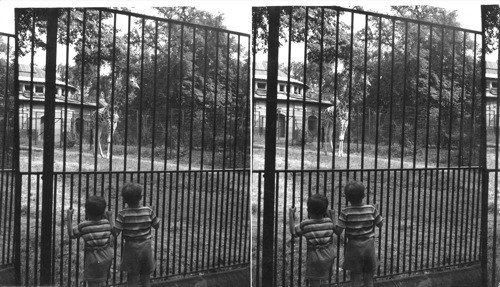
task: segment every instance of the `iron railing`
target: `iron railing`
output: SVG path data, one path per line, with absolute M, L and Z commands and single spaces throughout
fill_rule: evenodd
M 0 33 L 0 147 L 0 231 L 0 255 L 1 253 L 0 266 L 11 265 L 14 263 L 14 247 L 15 243 L 14 230 L 15 226 L 14 209 L 14 185 L 15 187 L 14 158 L 14 77 L 12 76 L 14 71 L 14 55 L 15 39 L 14 35 L 4 33 Z
M 343 197 L 343 187 L 348 180 L 362 180 L 367 188 L 367 202 L 378 205 L 386 224 L 377 235 L 377 254 L 381 262 L 375 277 L 393 277 L 480 264 L 481 217 L 484 213 L 482 186 L 484 174 L 480 165 L 482 101 L 481 92 L 481 32 L 434 23 L 338 7 L 280 7 L 279 20 L 282 47 L 279 52 L 288 56 L 281 69 L 282 75 L 276 80 L 289 86 L 276 107 L 287 117 L 293 115 L 297 122 L 287 124 L 284 140 L 275 146 L 265 146 L 266 158 L 262 156 L 264 149 L 254 148 L 253 193 L 255 209 L 254 256 L 255 286 L 304 286 L 305 240 L 291 238 L 287 228 L 288 208 L 295 205 L 300 215 L 299 221 L 308 216 L 305 204 L 308 196 L 318 192 L 326 195 L 337 214 L 347 203 Z M 265 8 L 253 8 L 254 24 L 265 23 L 253 27 L 254 39 L 268 39 L 268 42 L 255 41 L 253 46 L 271 48 L 272 40 L 262 31 L 272 31 L 272 27 L 263 27 L 272 13 Z M 344 282 L 350 280 L 340 266 L 343 260 L 343 237 L 337 240 L 338 255 L 330 282 Z M 340 145 L 339 129 L 342 114 L 349 121 L 343 142 L 345 157 L 337 156 Z M 290 87 L 300 81 L 304 91 L 298 104 L 296 95 L 291 95 Z M 334 150 L 325 150 L 328 126 L 333 129 L 332 143 Z M 275 174 L 274 184 L 263 188 L 270 172 Z M 329 119 L 323 104 L 331 105 L 335 116 Z M 273 217 L 273 228 L 268 228 L 264 214 Z M 259 110 L 259 95 L 254 94 L 254 110 Z M 311 115 L 316 115 L 317 126 L 306 122 Z M 254 132 L 254 146 L 259 147 L 260 136 Z M 275 171 L 267 169 L 267 161 L 276 163 Z M 277 130 L 269 130 L 267 125 L 266 132 L 275 135 Z M 265 243 L 274 247 L 264 252 Z M 259 80 L 254 74 L 254 87 Z M 270 84 L 277 79 L 266 79 Z M 274 204 L 267 204 L 270 197 Z
M 31 85 L 31 91 L 19 91 L 19 106 L 27 116 L 20 134 L 21 149 L 19 174 L 22 184 L 16 192 L 24 200 L 20 203 L 22 228 L 20 285 L 55 284 L 63 286 L 80 284 L 83 264 L 82 242 L 68 240 L 65 227 L 65 209 L 74 208 L 77 222 L 84 219 L 83 203 L 89 194 L 103 195 L 115 216 L 124 207 L 119 193 L 124 181 L 139 181 L 144 187 L 143 204 L 152 205 L 162 221 L 161 228 L 153 234 L 155 258 L 157 263 L 154 279 L 159 280 L 196 273 L 248 266 L 250 261 L 249 175 L 249 73 L 249 35 L 228 30 L 168 19 L 109 9 L 57 9 L 57 57 L 48 57 L 46 62 L 57 64 L 55 103 L 50 107 L 59 121 L 54 127 L 53 136 L 38 130 L 47 111 L 40 107 L 40 97 L 33 88 L 46 82 L 38 68 L 45 64 L 45 35 L 41 34 L 48 22 L 46 9 L 16 9 L 16 33 L 19 43 L 18 47 L 20 68 L 19 82 Z M 121 237 L 115 243 L 115 259 L 108 284 L 117 284 L 126 280 L 120 272 Z M 41 150 L 47 151 L 47 137 L 53 140 L 51 152 L 55 159 L 52 172 L 42 168 Z M 42 194 L 51 197 L 52 209 L 47 211 L 51 220 L 42 220 Z M 52 226 L 50 239 L 42 237 L 43 223 Z M 51 191 L 44 190 L 44 179 L 53 181 Z M 44 140 L 39 139 L 36 134 L 44 134 Z M 41 275 L 40 270 L 50 270 Z

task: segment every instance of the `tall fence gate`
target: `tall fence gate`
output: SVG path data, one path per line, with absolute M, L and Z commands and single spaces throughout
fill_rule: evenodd
M 15 159 L 14 151 L 15 144 L 14 101 L 15 95 L 14 88 L 13 65 L 14 61 L 15 39 L 14 35 L 4 33 L 0 33 L 0 143 L 1 147 L 0 160 L 0 240 L 2 243 L 0 244 L 1 256 L 0 265 L 2 269 L 11 267 L 14 263 L 16 254 L 14 253 L 18 229 L 16 231 L 15 210 L 14 206 L 15 202 L 14 194 L 15 184 Z
M 313 193 L 325 194 L 336 215 L 347 204 L 342 187 L 350 180 L 361 180 L 366 187 L 366 202 L 377 206 L 384 219 L 384 226 L 376 232 L 376 253 L 380 263 L 375 276 L 396 278 L 410 275 L 479 265 L 485 249 L 480 247 L 484 232 L 485 198 L 483 193 L 484 173 L 483 108 L 485 104 L 482 94 L 483 68 L 482 39 L 481 32 L 428 22 L 338 7 L 275 7 L 270 9 L 255 7 L 253 13 L 254 53 L 263 46 L 268 50 L 267 79 L 255 68 L 260 63 L 254 63 L 253 80 L 254 118 L 264 114 L 262 99 L 263 89 L 267 88 L 266 135 L 277 141 L 275 145 L 259 137 L 254 120 L 253 179 L 254 262 L 255 286 L 304 286 L 306 243 L 302 238 L 292 238 L 288 230 L 289 207 L 296 207 L 299 221 L 307 217 L 306 199 Z M 336 241 L 337 256 L 329 283 L 341 283 L 350 280 L 342 267 L 344 252 L 344 236 Z M 285 54 L 285 65 L 278 67 L 278 48 L 280 55 Z M 347 126 L 344 135 L 339 126 Z
M 20 232 L 18 269 L 20 276 L 18 283 L 24 285 L 53 284 L 62 286 L 79 285 L 82 280 L 83 258 L 83 242 L 68 239 L 66 225 L 66 209 L 74 209 L 74 223 L 85 220 L 84 203 L 89 194 L 103 196 L 114 216 L 125 206 L 119 192 L 125 181 L 139 182 L 143 187 L 143 204 L 152 207 L 161 220 L 160 228 L 152 233 L 156 266 L 153 278 L 157 280 L 248 266 L 250 261 L 249 204 L 250 196 L 249 149 L 249 110 L 250 48 L 249 35 L 228 30 L 117 10 L 80 8 L 76 9 L 16 9 L 16 49 L 17 109 L 12 112 L 18 123 L 20 147 L 17 191 Z M 12 182 L 7 155 L 2 154 L 2 174 L 0 178 L 2 215 L 2 263 L 11 262 L 12 236 Z M 120 269 L 122 241 L 120 236 L 114 243 L 114 259 L 108 284 L 119 284 L 126 280 Z M 7 88 L 15 79 L 7 71 L 2 100 L 2 128 L 11 127 L 4 112 L 14 88 Z M 3 133 L 2 144 L 10 147 L 9 134 Z M 12 47 L 13 39 L 10 35 L 7 39 Z M 9 67 L 0 62 L 1 70 Z

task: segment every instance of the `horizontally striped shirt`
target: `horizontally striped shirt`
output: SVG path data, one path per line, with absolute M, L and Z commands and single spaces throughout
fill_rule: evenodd
M 123 232 L 123 238 L 126 240 L 135 240 L 139 241 L 149 239 L 151 238 L 151 227 L 157 226 L 160 221 L 156 215 L 151 207 L 140 207 L 136 208 L 127 208 L 119 212 L 115 222 L 115 228 Z
M 111 230 L 111 225 L 107 219 L 100 219 L 102 220 L 90 221 L 85 221 L 79 224 L 73 228 L 73 235 L 75 238 L 82 237 L 85 242 L 85 248 L 99 248 L 107 246 L 110 242 Z
M 342 210 L 339 216 L 338 221 L 338 226 L 345 229 L 346 237 L 349 238 L 367 238 L 374 237 L 375 233 L 375 226 L 381 223 L 383 219 L 375 207 L 371 205 L 363 205 L 361 206 L 349 206 Z
M 334 233 L 334 226 L 333 221 L 328 217 L 318 219 L 305 219 L 299 224 L 295 226 L 295 231 L 297 236 L 303 236 L 306 238 L 308 246 L 317 246 L 324 245 L 328 243 L 332 242 L 332 237 Z

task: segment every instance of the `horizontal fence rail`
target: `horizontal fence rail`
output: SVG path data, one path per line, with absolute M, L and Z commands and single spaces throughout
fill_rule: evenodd
M 63 286 L 80 284 L 83 255 L 82 241 L 70 242 L 65 234 L 65 209 L 73 208 L 77 217 L 75 223 L 85 219 L 82 205 L 89 194 L 103 195 L 114 214 L 123 207 L 119 188 L 125 180 L 141 182 L 145 189 L 143 204 L 152 205 L 162 221 L 160 229 L 154 234 L 156 269 L 153 278 L 157 280 L 190 274 L 245 266 L 249 264 L 249 195 L 250 117 L 249 76 L 249 35 L 220 28 L 167 19 L 182 12 L 173 7 L 157 10 L 158 14 L 168 18 L 148 16 L 120 10 L 84 8 L 57 9 L 57 37 L 56 80 L 54 142 L 53 190 L 49 191 L 53 196 L 51 252 L 50 262 L 45 262 L 38 245 L 41 233 L 41 204 L 45 114 L 43 106 L 46 95 L 44 71 L 47 17 L 47 9 L 16 9 L 16 26 L 19 56 L 19 104 L 20 170 L 23 184 L 19 191 L 22 198 L 21 217 L 26 243 L 21 247 L 22 285 L 43 284 L 39 272 L 42 265 L 51 264 L 51 282 Z M 119 271 L 121 240 L 115 243 L 115 258 L 109 283 L 116 284 L 127 280 Z
M 481 69 L 481 32 L 423 21 L 338 7 L 280 7 L 280 55 L 285 53 L 287 60 L 279 65 L 276 119 L 276 130 L 265 130 L 266 85 L 272 81 L 265 76 L 268 64 L 254 61 L 253 80 L 253 196 L 259 199 L 253 203 L 254 249 L 256 286 L 271 284 L 275 286 L 304 286 L 305 256 L 304 240 L 292 240 L 287 228 L 288 208 L 295 205 L 300 212 L 300 219 L 307 218 L 305 204 L 309 195 L 316 193 L 326 194 L 337 215 L 347 203 L 342 195 L 347 180 L 361 180 L 367 188 L 366 202 L 378 205 L 386 224 L 378 235 L 377 254 L 381 262 L 376 277 L 392 277 L 479 264 L 480 227 L 482 178 L 481 159 L 482 78 Z M 266 160 L 276 161 L 275 177 L 274 234 L 263 234 L 263 172 Z M 269 12 L 266 8 L 253 7 L 254 60 L 260 50 L 268 50 Z M 338 255 L 330 282 L 347 282 L 350 278 L 340 267 L 343 260 L 343 238 L 337 242 Z M 265 149 L 275 149 L 264 145 L 264 133 L 276 134 L 275 158 L 263 157 Z M 261 263 L 267 261 L 272 255 L 274 282 L 260 282 L 262 272 L 270 272 L 269 265 L 263 271 Z M 274 254 L 262 254 L 262 241 L 274 240 Z

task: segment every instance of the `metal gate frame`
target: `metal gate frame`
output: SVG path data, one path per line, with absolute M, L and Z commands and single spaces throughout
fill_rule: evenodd
M 254 188 L 259 190 L 254 192 L 257 196 L 258 222 L 256 242 L 257 246 L 257 262 L 255 282 L 256 286 L 278 286 L 277 275 L 280 270 L 276 270 L 277 234 L 277 213 L 285 213 L 286 207 L 278 211 L 278 195 L 276 190 L 278 186 L 279 174 L 274 165 L 276 157 L 276 148 L 275 137 L 276 131 L 275 116 L 277 91 L 273 88 L 277 85 L 277 76 L 278 64 L 277 60 L 279 37 L 280 9 L 284 7 L 268 7 L 268 66 L 267 114 L 266 129 L 265 163 L 264 170 L 260 171 L 251 170 L 258 177 L 254 179 Z M 480 214 L 481 220 L 480 249 L 480 262 L 483 273 L 481 282 L 486 285 L 487 245 L 487 228 L 486 223 L 488 210 L 488 174 L 486 162 L 486 135 L 484 117 L 481 117 L 481 124 L 480 141 L 481 145 L 480 162 L 478 169 L 481 179 L 480 194 Z M 334 6 L 335 7 L 324 7 L 342 11 L 378 17 L 384 17 L 417 23 L 422 23 L 436 27 L 446 27 L 455 30 L 466 31 L 477 35 L 485 33 L 448 26 L 384 15 L 370 12 L 360 11 Z M 481 79 L 482 96 L 481 105 L 481 113 L 484 113 L 485 107 L 484 93 L 485 81 L 484 76 Z M 263 203 L 263 213 L 262 234 L 259 226 L 260 221 L 261 199 Z M 482 55 L 482 76 L 484 73 L 484 43 Z M 261 189 L 261 175 L 265 181 Z M 304 28 L 307 34 L 307 20 Z M 290 173 L 301 172 L 296 170 L 291 170 Z M 290 74 L 288 74 L 288 84 L 290 84 Z M 255 43 L 256 34 L 254 34 L 254 47 Z M 312 169 L 311 173 L 317 172 Z M 290 27 L 292 22 L 290 17 Z M 307 46 L 307 36 L 305 41 Z M 291 49 L 289 45 L 289 54 Z M 304 66 L 304 75 L 306 68 Z M 262 251 L 260 248 L 262 242 Z
M 155 272 L 154 279 L 166 280 L 175 276 L 191 275 L 189 274 L 238 268 L 249 266 L 249 136 L 248 135 L 250 119 L 247 111 L 249 110 L 250 64 L 244 65 L 244 59 L 250 60 L 250 35 L 223 29 L 106 8 L 83 8 L 83 24 L 88 11 L 98 12 L 98 18 L 104 13 L 128 18 L 128 49 L 130 49 L 130 19 L 140 19 L 142 22 L 142 49 L 144 49 L 144 22 L 156 24 L 156 37 L 158 37 L 158 23 L 166 23 L 161 29 L 168 32 L 168 46 L 174 38 L 170 38 L 171 26 L 177 27 L 181 40 L 180 47 L 188 47 L 184 41 L 194 40 L 189 44 L 195 51 L 203 51 L 196 45 L 195 36 L 200 35 L 206 66 L 208 66 L 208 49 L 213 48 L 216 59 L 210 62 L 212 73 L 209 75 L 205 66 L 204 81 L 215 74 L 215 92 L 207 88 L 207 83 L 201 83 L 203 89 L 203 102 L 210 91 L 215 96 L 214 106 L 225 104 L 219 109 L 203 108 L 203 132 L 207 140 L 201 141 L 201 166 L 200 171 L 192 163 L 189 150 L 189 165 L 186 170 L 179 170 L 181 116 L 189 116 L 188 112 L 178 113 L 176 147 L 177 170 L 156 170 L 153 167 L 155 152 L 151 152 L 151 171 L 141 170 L 141 130 L 138 129 L 138 169 L 135 171 L 128 169 L 125 161 L 124 171 L 112 169 L 111 158 L 109 171 L 97 172 L 97 144 L 94 149 L 94 172 L 54 170 L 54 113 L 55 113 L 56 59 L 58 25 L 61 25 L 60 15 L 67 15 L 67 30 L 72 9 L 41 9 L 50 16 L 47 18 L 46 93 L 52 95 L 45 100 L 44 154 L 43 171 L 20 171 L 19 114 L 16 113 L 16 213 L 14 238 L 21 238 L 21 194 L 23 189 L 22 181 L 28 179 L 29 184 L 34 179 L 36 184 L 31 185 L 35 190 L 32 199 L 36 202 L 31 212 L 36 212 L 36 218 L 30 218 L 29 202 L 27 221 L 36 220 L 34 265 L 30 267 L 31 259 L 27 255 L 26 262 L 21 259 L 21 241 L 15 246 L 16 284 L 55 284 L 57 281 L 61 285 L 79 282 L 79 241 L 72 248 L 70 241 L 68 265 L 63 262 L 63 247 L 61 243 L 61 258 L 56 259 L 55 242 L 64 238 L 64 225 L 59 227 L 60 222 L 64 222 L 64 212 L 56 209 L 62 202 L 62 209 L 73 207 L 73 186 L 66 185 L 67 190 L 58 191 L 57 182 L 63 181 L 63 188 L 67 180 L 83 188 L 86 179 L 87 185 L 83 192 L 79 190 L 75 198 L 89 195 L 89 179 L 94 182 L 94 195 L 99 187 L 103 197 L 106 187 L 108 206 L 121 207 L 118 196 L 111 201 L 111 190 L 118 190 L 119 179 L 133 181 L 144 179 L 144 203 L 156 205 L 156 213 L 170 206 L 168 228 L 173 228 L 173 243 L 170 241 L 171 233 L 160 230 L 153 235 L 157 240 L 155 246 L 155 260 L 160 260 L 160 267 Z M 193 70 L 190 72 L 184 62 L 183 49 L 180 49 L 180 67 L 181 79 L 188 79 L 194 83 L 194 59 L 196 53 L 192 53 Z M 19 80 L 19 39 L 16 37 L 15 90 L 20 91 Z M 218 124 L 217 133 L 215 128 L 204 127 L 209 111 L 213 111 L 213 125 Z M 193 84 L 187 93 L 192 99 L 186 105 L 191 108 L 192 119 L 195 85 Z M 181 124 L 192 126 L 186 141 L 193 147 L 193 120 Z M 143 62 L 145 57 L 141 54 L 140 104 L 142 108 Z M 124 275 L 113 272 L 110 279 L 113 283 L 121 283 Z M 163 205 L 159 206 L 160 186 L 171 189 L 160 196 L 163 198 Z M 71 251 L 76 246 L 76 268 L 72 268 Z M 64 193 L 71 193 L 71 205 L 64 206 Z M 209 245 L 207 253 L 200 242 L 195 242 L 195 236 Z M 212 163 L 203 163 L 203 152 L 207 158 L 210 150 Z M 145 117 L 142 116 L 142 110 L 138 111 L 138 128 Z M 208 36 L 212 36 L 211 42 L 216 42 L 218 46 L 209 47 Z M 80 199 L 76 207 L 79 221 L 81 208 Z M 101 23 L 99 23 L 99 39 L 92 39 L 101 44 Z M 201 194 L 199 200 L 191 196 L 192 191 Z M 97 77 L 97 102 L 99 102 L 99 76 Z M 212 206 L 226 203 L 219 211 Z M 193 221 L 200 220 L 197 233 Z M 20 107 L 19 98 L 16 97 L 16 112 Z M 179 204 L 172 203 L 172 194 L 175 199 L 183 202 Z M 193 39 L 188 39 L 186 30 L 192 32 Z M 185 91 L 182 84 L 179 85 L 179 95 Z M 66 138 L 64 139 L 64 158 L 66 159 Z M 40 190 L 40 180 L 43 180 L 42 193 L 35 193 Z M 80 162 L 83 136 L 80 136 Z M 20 19 L 20 10 L 16 9 L 16 19 Z M 156 97 L 156 71 L 154 73 L 155 91 L 154 97 Z M 151 149 L 155 148 L 153 130 Z M 166 142 L 165 142 L 165 167 L 167 164 Z M 161 226 L 167 229 L 166 217 Z M 29 27 L 35 30 L 35 19 Z M 81 75 L 83 83 L 84 65 L 82 65 Z M 83 109 L 83 91 L 81 96 L 81 109 Z M 113 111 L 113 95 L 111 96 L 111 111 Z M 29 154 L 31 159 L 32 146 L 30 141 Z M 19 35 L 19 25 L 16 25 L 16 35 Z M 41 220 L 39 220 L 39 207 L 41 206 Z M 35 279 L 27 277 L 34 272 Z M 169 201 L 165 207 L 165 199 L 167 196 Z M 216 60 L 224 61 L 225 67 Z M 164 246 L 163 240 L 171 242 Z M 68 52 L 65 65 L 68 67 Z M 175 117 L 166 117 L 167 122 Z M 69 102 L 67 92 L 65 104 Z M 76 280 L 72 277 L 76 269 Z M 117 252 L 117 242 L 115 241 L 115 252 Z M 83 36 L 83 46 L 85 46 L 85 36 Z M 186 231 L 184 235 L 177 229 Z M 31 82 L 33 87 L 33 68 Z M 155 113 L 152 114 L 154 126 Z M 66 80 L 66 92 L 69 82 Z M 125 155 L 128 143 L 125 143 Z M 62 199 L 57 195 L 62 192 Z M 69 44 L 66 44 L 66 49 L 69 50 Z M 199 227 L 204 224 L 203 231 Z M 181 216 L 186 216 L 187 222 Z M 218 153 L 221 154 L 219 163 Z M 156 193 L 153 193 L 154 184 Z

